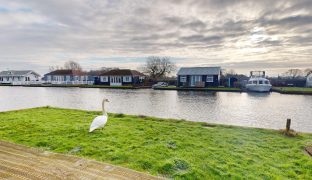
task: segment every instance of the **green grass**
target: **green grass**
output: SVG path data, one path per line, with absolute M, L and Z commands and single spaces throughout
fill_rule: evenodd
M 284 93 L 288 93 L 292 94 L 290 93 L 299 94 L 312 94 L 312 88 L 298 87 L 273 87 L 272 89 L 279 92 Z
M 127 86 L 117 86 L 101 85 L 82 85 L 79 87 L 84 88 L 104 88 L 119 89 L 136 89 L 138 88 L 131 85 Z
M 179 179 L 312 179 L 312 158 L 304 153 L 304 147 L 312 144 L 312 134 L 301 134 L 293 138 L 282 135 L 279 131 L 218 125 L 210 125 L 203 123 L 199 123 L 156 118 L 143 116 L 132 116 L 120 114 L 109 114 L 109 120 L 105 128 L 88 134 L 89 126 L 93 118 L 101 112 L 59 109 L 47 107 L 0 113 L 0 139 L 56 152 L 71 154 L 126 167 L 151 174 Z
M 241 92 L 241 89 L 240 88 L 236 88 L 222 87 L 214 87 L 200 88 L 196 88 L 188 87 L 188 88 L 172 86 L 167 86 L 169 87 L 158 87 L 154 89 L 161 90 L 184 90 L 201 91 L 230 91 L 230 92 L 232 91 L 237 92 L 235 91 Z
M 52 84 L 39 84 L 37 85 L 21 85 L 19 86 L 30 87 L 70 87 L 68 88 L 72 87 L 87 88 L 101 88 L 118 89 L 137 89 L 141 87 L 135 87 L 131 85 L 125 86 L 116 86 L 100 85 L 87 85 L 71 84 Z M 12 86 L 14 85 L 8 84 L 0 84 L 0 86 Z

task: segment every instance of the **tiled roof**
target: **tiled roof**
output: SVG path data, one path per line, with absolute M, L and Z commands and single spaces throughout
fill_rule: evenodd
M 178 72 L 177 75 L 219 75 L 220 71 L 221 71 L 221 67 L 185 67 L 181 68 Z
M 44 75 L 65 75 L 80 76 L 87 75 L 87 73 L 82 71 L 76 70 L 56 70 L 51 72 L 47 74 Z
M 101 76 L 145 76 L 145 75 L 135 70 L 125 69 L 113 69 L 115 70 L 111 70 L 107 72 L 101 74 Z

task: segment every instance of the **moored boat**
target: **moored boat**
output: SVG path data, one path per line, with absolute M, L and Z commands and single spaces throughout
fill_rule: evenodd
M 269 80 L 265 78 L 265 71 L 251 71 L 250 74 L 250 78 L 247 83 L 246 88 L 248 91 L 257 92 L 269 92 L 271 90 L 272 86 Z

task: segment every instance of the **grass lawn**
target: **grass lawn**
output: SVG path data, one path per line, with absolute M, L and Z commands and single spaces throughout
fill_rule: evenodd
M 235 88 L 221 87 L 215 87 L 199 88 L 186 88 L 173 86 L 170 86 L 166 87 L 158 87 L 154 89 L 161 90 L 183 90 L 200 91 L 222 91 L 239 92 L 243 91 L 239 88 Z
M 48 84 L 50 85 L 30 85 L 30 87 L 72 87 L 89 88 L 102 88 L 119 89 L 137 89 L 136 87 L 130 86 L 116 86 L 100 85 L 69 85 L 71 84 L 65 85 L 67 84 L 63 85 L 62 84 L 58 85 L 54 85 Z
M 282 93 L 297 93 L 308 94 L 312 94 L 312 88 L 298 87 L 274 87 L 271 89 L 278 91 Z
M 0 113 L 0 139 L 3 140 L 45 149 L 51 151 L 71 154 L 126 167 L 159 176 L 172 177 L 178 179 L 285 179 L 312 179 L 312 158 L 304 153 L 304 147 L 312 144 L 312 134 L 301 134 L 295 137 L 286 137 L 277 131 L 260 129 L 215 125 L 208 125 L 204 123 L 200 123 L 163 119 L 141 116 L 132 116 L 120 114 L 109 114 L 109 120 L 105 128 L 88 134 L 89 126 L 93 118 L 101 113 L 87 111 L 52 108 L 46 107 Z

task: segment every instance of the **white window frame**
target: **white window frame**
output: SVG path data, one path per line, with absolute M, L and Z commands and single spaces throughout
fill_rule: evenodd
M 214 77 L 211 75 L 207 75 L 206 78 L 206 82 L 214 82 Z
M 132 82 L 132 77 L 130 76 L 123 76 L 123 82 Z
M 187 76 L 183 75 L 185 76 L 180 76 L 180 82 L 185 83 L 187 82 Z
M 108 76 L 101 76 L 100 79 L 101 82 L 108 82 Z

